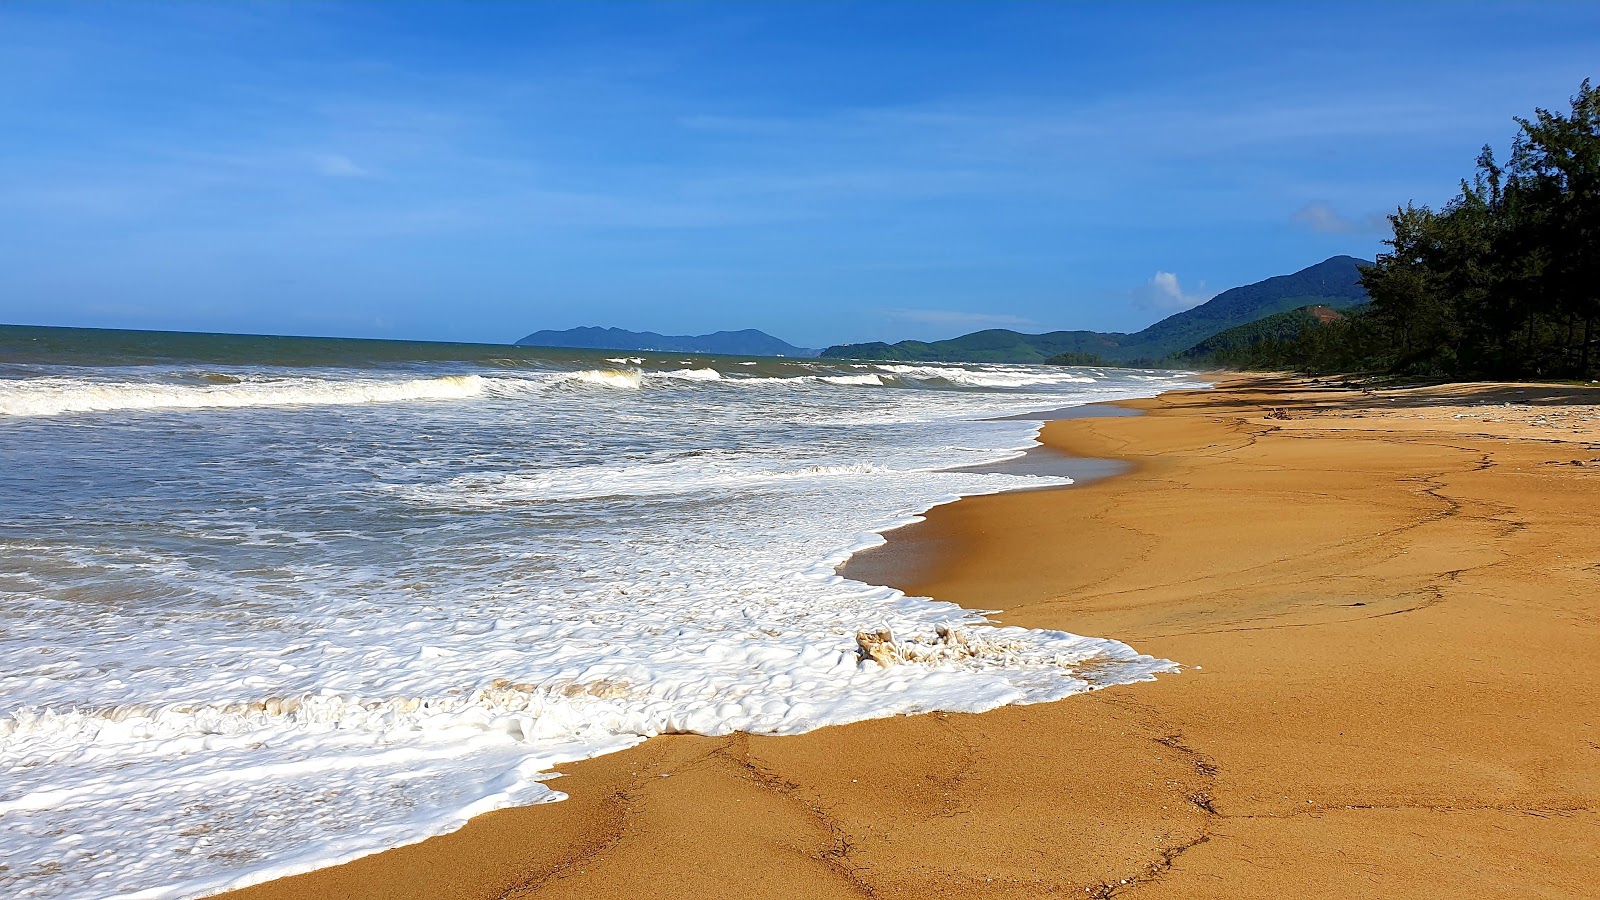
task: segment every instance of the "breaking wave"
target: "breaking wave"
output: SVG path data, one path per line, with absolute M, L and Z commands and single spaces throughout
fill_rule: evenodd
M 481 395 L 485 389 L 484 379 L 475 375 L 455 375 L 407 380 L 344 380 L 291 378 L 249 381 L 235 376 L 211 376 L 202 384 L 167 384 L 152 382 L 114 382 L 50 377 L 0 382 L 0 416 L 48 416 L 69 413 L 127 410 L 188 409 L 329 405 L 465 399 Z
M 1017 388 L 1092 383 L 1097 379 L 1077 373 L 1040 368 L 1006 367 L 975 369 L 952 366 L 883 364 L 866 373 L 769 376 L 729 375 L 710 367 L 655 371 L 627 368 L 590 369 L 513 378 L 460 374 L 415 379 L 338 378 L 336 374 L 318 377 L 261 374 L 197 373 L 180 374 L 176 380 L 117 381 L 55 376 L 0 380 L 0 416 L 24 417 L 112 411 L 210 409 L 314 406 L 472 399 L 481 396 L 524 396 L 563 386 L 590 386 L 633 391 L 649 385 L 721 385 L 732 387 L 827 385 L 918 388 Z
M 941 381 L 960 386 L 997 388 L 1088 383 L 1094 383 L 1096 379 L 1087 375 L 1044 367 L 1012 367 L 988 370 L 951 366 L 890 365 L 876 366 L 879 370 L 900 377 L 926 381 Z
M 636 370 L 612 369 L 595 369 L 593 370 L 583 370 L 556 376 L 556 382 L 588 384 L 621 389 L 636 389 L 642 386 L 643 374 Z
M 692 381 L 722 381 L 722 375 L 717 370 L 710 368 L 700 368 L 698 369 L 685 369 L 668 372 L 652 373 L 655 377 L 660 377 Z

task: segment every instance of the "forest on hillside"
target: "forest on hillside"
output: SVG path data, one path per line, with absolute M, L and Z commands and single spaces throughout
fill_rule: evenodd
M 1211 361 L 1241 368 L 1295 369 L 1314 373 L 1371 372 L 1430 378 L 1545 378 L 1590 379 L 1600 375 L 1600 91 L 1585 79 L 1566 114 L 1537 109 L 1531 118 L 1515 118 L 1519 127 L 1504 163 L 1485 145 L 1471 178 L 1462 182 L 1460 193 L 1438 210 L 1408 203 L 1389 218 L 1393 232 L 1374 264 L 1362 268 L 1361 280 L 1371 303 L 1332 320 L 1306 320 L 1296 335 L 1220 349 Z

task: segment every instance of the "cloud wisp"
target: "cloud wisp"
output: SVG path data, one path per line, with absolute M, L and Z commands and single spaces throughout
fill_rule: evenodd
M 1311 203 L 1297 210 L 1292 217 L 1294 222 L 1317 233 L 1330 234 L 1380 234 L 1387 228 L 1388 220 L 1383 214 L 1373 213 L 1357 218 L 1348 217 L 1328 205 L 1320 203 Z
M 332 153 L 311 154 L 310 160 L 313 170 L 319 175 L 332 178 L 372 178 L 372 173 L 343 154 Z

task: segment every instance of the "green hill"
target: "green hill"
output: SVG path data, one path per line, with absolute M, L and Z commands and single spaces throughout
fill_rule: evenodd
M 1305 329 L 1336 320 L 1360 307 L 1347 307 L 1344 313 L 1327 305 L 1311 305 L 1282 312 L 1220 332 L 1174 356 L 1176 362 L 1201 364 L 1228 361 L 1251 348 L 1268 341 L 1289 341 L 1298 337 Z
M 1035 335 L 1030 335 L 1004 329 L 990 329 L 947 340 L 934 342 L 904 341 L 893 344 L 878 342 L 830 347 L 823 351 L 823 357 L 907 361 L 989 362 L 1041 362 L 1061 353 L 1091 353 L 1103 355 L 1116 347 L 1115 339 L 1127 336 L 1086 331 L 1061 331 Z
M 911 341 L 837 345 L 822 350 L 822 357 L 908 361 L 991 362 L 1042 362 L 1062 354 L 1092 355 L 1113 363 L 1164 361 L 1220 332 L 1283 312 L 1317 304 L 1340 310 L 1368 300 L 1359 282 L 1358 266 L 1369 264 L 1349 256 L 1336 256 L 1303 270 L 1225 291 L 1200 306 L 1175 314 L 1135 334 L 1062 331 L 1031 335 L 1000 329 L 982 331 L 947 340 L 930 342 Z

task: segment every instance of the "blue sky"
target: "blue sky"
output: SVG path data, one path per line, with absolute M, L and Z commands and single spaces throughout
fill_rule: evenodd
M 0 322 L 507 342 L 538 328 L 603 325 L 678 333 L 753 326 L 806 346 L 853 340 L 948 337 L 978 328 L 1134 330 L 1223 289 L 1346 253 L 1369 257 L 1380 249 L 1383 215 L 1408 199 L 1435 205 L 1450 197 L 1482 144 L 1508 145 L 1515 115 L 1564 103 L 1584 76 L 1600 76 L 1600 4 L 1394 5 L 983 3 L 131 3 L 8 2 L 0 6 Z

